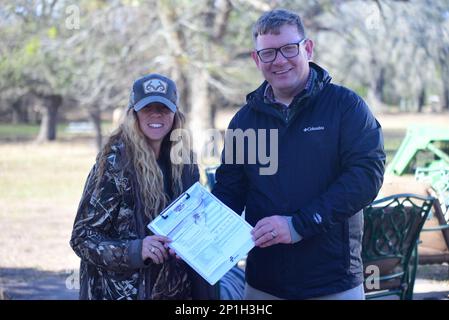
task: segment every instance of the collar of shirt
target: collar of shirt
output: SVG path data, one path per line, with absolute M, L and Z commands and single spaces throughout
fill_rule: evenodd
M 289 106 L 284 104 L 281 102 L 276 101 L 272 87 L 269 83 L 268 83 L 265 89 L 264 94 L 264 102 L 270 104 L 276 104 L 281 106 L 284 108 L 288 108 Z M 310 68 L 307 82 L 304 89 L 301 93 L 302 94 L 303 94 L 309 90 L 311 86 L 312 80 L 312 68 Z

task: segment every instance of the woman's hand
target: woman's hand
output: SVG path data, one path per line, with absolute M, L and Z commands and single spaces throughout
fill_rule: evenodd
M 158 264 L 162 263 L 168 259 L 168 253 L 166 247 L 171 240 L 164 236 L 154 235 L 152 236 L 148 236 L 143 239 L 142 246 L 142 258 L 144 261 L 149 258 L 153 263 Z
M 174 257 L 179 260 L 182 260 L 182 258 L 176 254 L 176 252 L 172 249 L 168 247 L 168 244 L 165 245 L 169 253 L 172 257 Z

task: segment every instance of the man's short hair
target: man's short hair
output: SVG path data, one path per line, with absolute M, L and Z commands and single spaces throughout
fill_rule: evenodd
M 264 13 L 255 23 L 252 30 L 253 34 L 253 39 L 254 43 L 255 43 L 259 35 L 272 34 L 279 34 L 281 26 L 288 25 L 296 26 L 300 35 L 301 36 L 306 37 L 305 32 L 303 24 L 299 15 L 291 11 L 284 9 L 276 9 Z

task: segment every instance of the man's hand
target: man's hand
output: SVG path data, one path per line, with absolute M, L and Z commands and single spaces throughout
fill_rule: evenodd
M 281 243 L 290 244 L 292 241 L 290 232 L 287 220 L 285 216 L 274 215 L 269 217 L 264 218 L 258 221 L 256 225 L 251 232 L 254 241 L 256 246 L 263 248 L 271 246 L 275 244 Z

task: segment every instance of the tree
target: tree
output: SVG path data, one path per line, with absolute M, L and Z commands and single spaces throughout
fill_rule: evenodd
M 428 10 L 434 14 L 439 11 L 434 4 L 428 3 L 403 1 L 348 1 L 335 6 L 328 15 L 327 23 L 338 37 L 332 36 L 328 32 L 319 34 L 319 44 L 316 49 L 321 51 L 320 56 L 322 63 L 331 67 L 337 80 L 355 89 L 361 94 L 365 96 L 373 109 L 384 109 L 391 105 L 402 105 L 405 110 L 418 110 L 423 100 L 424 94 L 435 81 L 434 60 L 427 54 L 421 38 L 426 34 L 425 30 L 433 20 L 423 15 L 424 10 Z M 417 28 L 419 21 L 423 21 L 422 28 Z
M 234 52 L 240 52 L 248 46 L 242 44 L 249 36 L 249 20 L 245 18 L 246 12 L 238 10 L 229 0 L 215 1 L 188 2 L 172 0 L 159 2 L 157 9 L 166 40 L 167 52 L 160 52 L 160 59 L 170 63 L 165 66 L 181 88 L 182 106 L 186 107 L 189 118 L 190 127 L 196 142 L 194 146 L 197 152 L 201 153 L 207 138 L 205 134 L 207 128 L 213 127 L 213 99 L 213 93 L 225 96 L 227 100 L 241 101 L 238 97 L 241 90 L 236 90 L 239 86 L 244 89 L 250 80 L 241 75 L 249 68 L 245 67 L 238 69 L 242 65 L 241 58 L 236 58 Z M 244 30 L 247 35 L 245 40 L 242 36 L 230 38 L 230 34 L 237 32 L 231 27 L 236 25 L 241 26 L 241 21 L 245 21 Z M 249 53 L 245 60 L 249 61 Z M 234 85 L 237 80 L 241 83 Z M 242 32 L 242 28 L 238 32 Z
M 58 55 L 55 49 L 59 44 L 57 24 L 58 26 L 57 1 L 34 0 L 36 1 L 22 1 L 12 4 L 7 4 L 2 11 L 5 18 L 3 22 L 7 36 L 2 38 L 3 48 L 0 71 L 5 78 L 0 84 L 0 91 L 6 92 L 9 97 L 13 107 L 19 105 L 18 101 L 27 95 L 32 94 L 41 101 L 42 121 L 38 141 L 51 141 L 56 139 L 56 131 L 57 113 L 65 94 L 64 90 L 67 83 L 67 77 L 70 73 L 65 73 L 64 59 Z
M 441 89 L 445 107 L 449 98 L 448 33 L 448 0 L 414 2 L 387 0 L 314 0 L 303 2 L 292 0 L 251 1 L 235 0 L 179 0 L 151 1 L 129 0 L 94 1 L 82 0 L 75 5 L 67 0 L 21 0 L 0 8 L 0 25 L 2 32 L 0 39 L 0 89 L 2 104 L 13 110 L 15 119 L 25 121 L 30 115 L 29 101 L 38 101 L 43 110 L 41 138 L 54 139 L 58 110 L 65 99 L 76 99 L 82 111 L 95 124 L 97 147 L 102 145 L 101 120 L 106 112 L 118 107 L 126 108 L 131 82 L 145 73 L 154 72 L 166 74 L 177 82 L 180 98 L 180 106 L 188 115 L 190 127 L 196 141 L 196 151 L 200 152 L 206 141 L 206 129 L 213 127 L 216 110 L 228 106 L 241 106 L 244 102 L 245 94 L 255 89 L 263 79 L 249 57 L 252 49 L 251 27 L 262 12 L 277 7 L 289 8 L 301 14 L 308 34 L 316 43 L 314 60 L 330 70 L 337 82 L 341 82 L 368 98 L 373 107 L 401 104 L 405 100 L 422 107 L 426 96 Z M 7 112 L 3 106 L 0 114 Z
M 155 46 L 160 36 L 153 34 L 149 38 L 149 30 L 157 30 L 153 23 L 156 13 L 150 10 L 118 1 L 111 4 L 99 2 L 94 7 L 91 1 L 81 3 L 84 14 L 80 22 L 80 28 L 71 32 L 70 36 L 61 48 L 66 58 L 71 60 L 74 81 L 67 91 L 78 100 L 81 106 L 95 127 L 96 145 L 99 150 L 102 145 L 102 131 L 101 124 L 102 114 L 115 108 L 126 108 L 132 80 L 140 74 L 149 72 L 152 68 L 154 56 L 150 48 Z
M 449 110 L 449 63 L 448 59 L 449 55 L 449 1 L 445 0 L 435 1 L 426 0 L 421 8 L 423 13 L 419 29 L 419 40 L 428 53 L 429 57 L 433 58 L 441 80 L 442 94 L 442 107 L 447 110 Z

